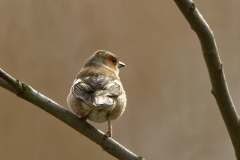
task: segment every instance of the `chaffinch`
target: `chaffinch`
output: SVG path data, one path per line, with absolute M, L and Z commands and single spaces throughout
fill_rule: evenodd
M 96 123 L 102 123 L 108 121 L 108 129 L 107 136 L 112 137 L 112 128 L 111 121 L 116 119 L 120 117 L 123 113 L 125 109 L 127 100 L 126 95 L 121 83 L 119 76 L 119 68 L 126 66 L 124 63 L 120 62 L 117 56 L 110 52 L 102 50 L 97 51 L 89 58 L 87 60 L 80 71 L 77 75 L 70 90 L 67 100 L 68 105 L 72 111 L 86 121 L 87 119 Z

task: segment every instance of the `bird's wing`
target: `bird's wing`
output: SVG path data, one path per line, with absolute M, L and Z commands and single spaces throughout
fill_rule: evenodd
M 87 103 L 90 103 L 92 101 L 91 98 L 91 94 L 94 90 L 87 84 L 85 83 L 80 79 L 76 79 L 74 82 L 72 87 L 71 88 L 71 93 L 77 98 L 82 100 Z
M 93 105 L 98 106 L 107 105 L 105 106 L 110 106 L 114 104 L 114 97 L 117 97 L 122 94 L 121 83 L 117 80 L 112 79 L 114 78 L 102 77 L 104 76 L 99 76 L 97 77 L 87 77 L 80 79 L 75 80 L 73 85 L 71 89 L 71 91 L 76 97 L 77 98 L 82 100 L 86 103 L 93 103 Z

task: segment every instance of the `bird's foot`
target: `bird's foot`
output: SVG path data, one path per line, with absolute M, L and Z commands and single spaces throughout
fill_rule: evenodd
M 87 116 L 83 117 L 79 117 L 83 120 L 85 126 L 87 122 Z
M 107 133 L 106 131 L 106 136 L 111 137 L 112 137 L 112 133 L 108 131 Z

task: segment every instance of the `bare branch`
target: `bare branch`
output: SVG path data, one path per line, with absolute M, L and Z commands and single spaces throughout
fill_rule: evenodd
M 197 9 L 193 1 L 191 0 L 174 0 L 177 5 L 191 26 L 191 27 L 196 33 L 200 41 L 203 53 L 208 70 L 212 86 L 212 91 L 211 91 L 215 98 L 227 128 L 234 147 L 237 159 L 240 159 L 240 137 L 239 118 L 231 98 L 230 94 L 228 90 L 227 83 L 225 77 L 222 63 L 219 56 L 214 36 L 210 28 L 202 16 Z
M 23 89 L 21 85 L 18 80 L 15 79 L 9 75 L 0 68 L 0 76 L 1 74 L 0 78 L 3 78 L 1 79 L 0 79 L 2 83 L 0 85 L 9 90 L 10 91 L 11 91 L 17 94 L 18 95 L 19 93 L 20 95 Z
M 1 69 L 0 70 L 0 86 L 16 94 L 20 97 L 34 104 L 49 113 L 65 123 L 74 129 L 87 137 L 102 147 L 103 151 L 104 150 L 115 157 L 119 159 L 130 160 L 144 160 L 143 158 L 136 155 L 122 146 L 111 138 L 110 138 L 103 133 L 92 126 L 90 124 L 86 123 L 80 118 L 75 115 L 69 111 L 65 109 L 58 104 L 35 90 L 25 83 L 20 82 L 12 77 L 6 73 Z

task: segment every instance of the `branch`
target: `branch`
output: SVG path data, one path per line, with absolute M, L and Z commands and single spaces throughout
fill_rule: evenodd
M 237 159 L 240 159 L 240 137 L 239 118 L 231 98 L 230 94 L 228 90 L 226 79 L 224 73 L 223 66 L 219 56 L 216 44 L 213 33 L 207 23 L 197 9 L 193 1 L 191 0 L 174 0 L 177 5 L 191 26 L 191 27 L 196 33 L 199 39 L 201 44 L 202 50 L 205 60 L 209 74 L 212 86 L 212 91 L 211 91 L 214 96 L 216 100 L 224 121 L 231 139 L 235 152 Z
M 90 124 L 86 123 L 80 118 L 69 111 L 65 109 L 58 104 L 35 90 L 25 83 L 20 82 L 12 77 L 6 73 L 0 68 L 0 86 L 16 94 L 20 97 L 34 104 L 49 113 L 65 123 L 74 129 L 87 137 L 102 147 L 103 151 L 104 150 L 115 157 L 119 159 L 130 160 L 144 160 L 143 158 L 136 155 L 122 146 L 111 138 L 110 138 L 103 133 L 92 126 Z

